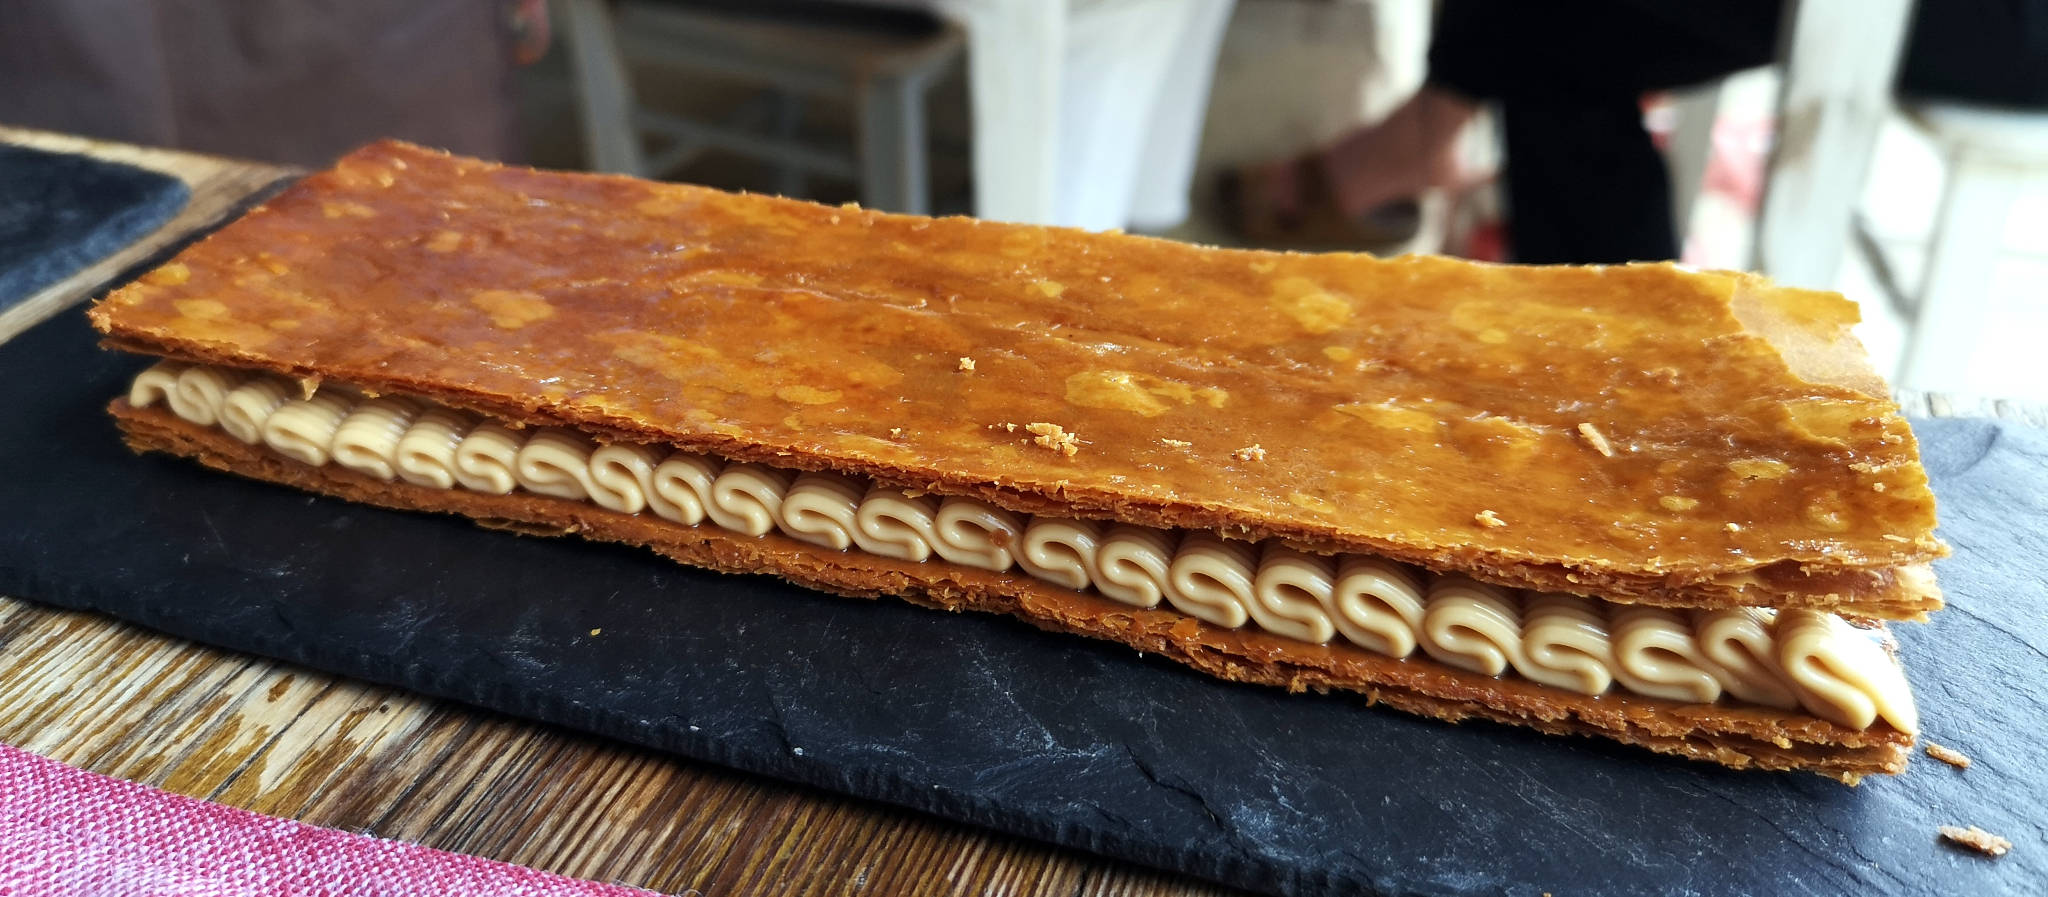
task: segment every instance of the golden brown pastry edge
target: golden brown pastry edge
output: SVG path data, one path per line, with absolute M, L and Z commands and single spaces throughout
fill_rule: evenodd
M 375 394 L 412 395 L 517 424 L 569 427 L 612 441 L 664 444 L 730 459 L 804 470 L 828 469 L 934 493 L 974 497 L 1025 514 L 1116 520 L 1167 529 L 1210 530 L 1251 541 L 1277 538 L 1319 553 L 1350 552 L 1384 557 L 1442 573 L 1458 573 L 1504 587 L 1577 594 L 1614 602 L 1673 608 L 1808 607 L 1869 619 L 1922 621 L 1945 604 L 1930 565 L 1823 568 L 1785 560 L 1753 570 L 1750 582 L 1730 583 L 1707 577 L 1723 574 L 1662 575 L 1521 561 L 1475 550 L 1435 549 L 1341 538 L 1333 530 L 1286 526 L 1222 509 L 1190 504 L 1140 504 L 1106 491 L 1068 489 L 1058 498 L 949 475 L 937 470 L 911 471 L 885 465 L 839 463 L 758 447 L 738 438 L 709 436 L 679 440 L 624 420 L 604 423 L 556 418 L 531 407 L 508 406 L 438 384 L 406 380 L 350 384 Z M 95 326 L 111 335 L 102 343 L 106 348 L 193 363 L 263 371 L 303 381 L 322 381 L 319 371 L 258 363 L 193 342 L 150 339 L 116 330 L 100 305 L 91 310 Z

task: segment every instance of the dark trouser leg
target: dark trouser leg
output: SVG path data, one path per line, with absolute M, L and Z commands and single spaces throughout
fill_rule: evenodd
M 1515 261 L 1527 263 L 1615 263 L 1676 258 L 1677 251 L 1668 174 L 1664 159 L 1642 126 L 1637 98 L 1621 94 L 1605 100 L 1587 98 L 1565 102 L 1506 100 L 1500 105 L 1505 135 L 1508 226 Z
M 1677 251 L 1666 166 L 1641 123 L 1638 99 L 1642 93 L 1701 82 L 1771 61 L 1779 15 L 1779 0 L 1577 0 L 1564 4 L 1472 0 L 1444 0 L 1430 52 L 1430 83 L 1465 96 L 1500 103 L 1506 135 L 1509 227 L 1516 259 L 1535 263 L 1591 263 L 1673 258 Z
M 1898 92 L 1925 99 L 1950 100 L 2037 109 L 2048 108 L 2048 4 L 2021 0 L 1924 0 L 1917 4 L 1898 78 Z

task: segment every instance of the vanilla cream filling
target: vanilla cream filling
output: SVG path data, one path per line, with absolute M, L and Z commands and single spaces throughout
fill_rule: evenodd
M 1598 696 L 1612 689 L 1699 705 L 1734 700 L 1808 713 L 1847 726 L 1863 729 L 1881 720 L 1910 735 L 1918 725 L 1904 673 L 1873 638 L 1832 613 L 1743 609 L 1679 612 L 1558 594 L 1526 593 L 1365 556 L 1315 554 L 1273 541 L 1253 545 L 1208 532 L 1164 530 L 1130 524 L 1022 515 L 972 498 L 915 493 L 832 472 L 799 472 L 639 444 L 599 445 L 583 434 L 559 426 L 522 430 L 404 396 L 365 397 L 350 388 L 329 386 L 301 399 L 292 384 L 274 377 L 163 360 L 137 376 L 128 395 L 131 406 L 167 405 L 176 416 L 314 467 L 332 463 L 380 480 L 506 495 L 517 490 L 695 526 L 705 523 L 751 537 L 775 531 L 808 544 L 916 562 L 936 561 L 1001 573 L 1015 569 L 1046 582 L 1140 608 L 1167 607 L 1221 628 L 1251 627 L 1315 645 L 1340 639 L 1389 658 L 1407 659 L 1419 650 L 1438 663 L 1488 676 L 1515 676 L 1570 693 Z

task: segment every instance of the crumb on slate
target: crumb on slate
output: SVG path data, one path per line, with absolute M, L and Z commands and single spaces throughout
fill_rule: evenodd
M 1475 522 L 1482 526 L 1491 528 L 1507 526 L 1506 522 L 1490 509 L 1485 509 L 1474 515 Z
M 1060 453 L 1065 456 L 1072 457 L 1078 452 L 1078 435 L 1067 431 L 1059 425 L 1045 422 L 1031 422 L 1024 427 L 1027 431 L 1034 434 L 1033 443 Z
M 1991 857 L 2002 856 L 2010 850 L 2012 842 L 2004 837 L 1988 832 L 1973 825 L 1966 828 L 1949 825 L 1939 826 L 1940 835 L 1950 842 Z
M 1254 444 L 1234 451 L 1231 456 L 1235 459 L 1241 461 L 1264 461 L 1268 452 L 1259 445 Z
M 976 368 L 976 364 L 973 358 L 965 356 L 958 358 L 958 371 L 963 372 L 973 372 Z
M 1935 759 L 1960 769 L 1968 769 L 1972 764 L 1972 759 L 1967 755 L 1955 749 L 1929 741 L 1924 748 L 1926 754 Z
M 601 634 L 602 630 L 601 628 L 594 628 L 589 631 L 589 636 L 597 636 Z

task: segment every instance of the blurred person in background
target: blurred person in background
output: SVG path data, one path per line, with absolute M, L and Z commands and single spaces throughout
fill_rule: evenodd
M 138 143 L 316 166 L 374 138 L 398 137 L 471 155 L 510 160 L 516 156 L 513 67 L 538 56 L 546 41 L 546 0 L 265 0 L 261 2 L 206 2 L 202 0 L 8 0 L 0 5 L 0 122 Z
M 1483 102 L 1496 104 L 1503 132 L 1508 236 L 1514 260 L 1526 263 L 1614 263 L 1677 258 L 1678 248 L 1667 165 L 1642 122 L 1643 94 L 1698 84 L 1776 60 L 1783 0 L 1585 0 L 1564 4 L 1479 0 L 1443 0 L 1437 13 L 1424 88 L 1391 115 L 1303 156 L 1247 167 L 1225 181 L 1226 199 L 1242 235 L 1256 243 L 1328 244 L 1350 235 L 1354 246 L 1374 242 L 1411 217 L 1412 199 L 1428 188 L 1453 186 L 1460 177 L 1453 151 L 1457 135 Z M 1898 91 L 1917 97 L 2027 108 L 2048 108 L 2048 0 L 1921 0 L 1899 66 Z

